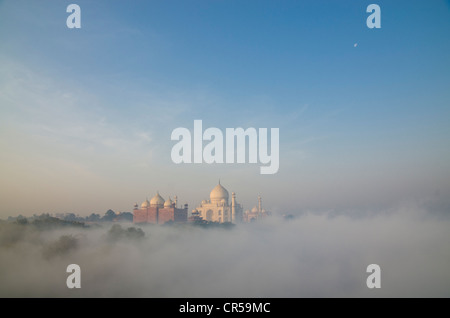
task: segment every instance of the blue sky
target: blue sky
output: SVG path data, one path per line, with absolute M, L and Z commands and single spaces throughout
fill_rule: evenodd
M 271 210 L 294 212 L 309 208 L 345 208 L 383 206 L 411 198 L 440 200 L 450 193 L 450 153 L 449 148 L 450 84 L 450 1 L 118 1 L 5 1 L 0 1 L 0 170 L 2 174 L 0 216 L 49 212 L 102 213 L 108 209 L 128 211 L 135 201 L 141 202 L 159 190 L 165 198 L 175 195 L 192 206 L 207 197 L 219 178 L 229 191 L 235 191 L 245 208 L 252 208 L 259 193 Z M 280 127 L 280 171 L 273 176 L 259 175 L 259 165 L 175 165 L 170 161 L 171 131 L 178 127 L 192 128 L 194 119 L 202 119 L 204 127 Z M 66 27 L 66 6 L 73 2 L 81 6 L 82 28 L 74 31 Z M 366 8 L 372 2 L 381 6 L 381 29 L 368 29 Z

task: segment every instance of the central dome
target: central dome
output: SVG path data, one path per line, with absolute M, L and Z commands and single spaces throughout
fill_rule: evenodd
M 217 203 L 221 201 L 221 200 L 225 200 L 226 203 L 228 203 L 229 195 L 228 191 L 220 184 L 220 181 L 219 184 L 215 187 L 212 190 L 210 194 L 210 199 L 212 203 Z
M 158 193 L 151 199 L 150 204 L 150 206 L 153 207 L 163 207 L 165 201 Z

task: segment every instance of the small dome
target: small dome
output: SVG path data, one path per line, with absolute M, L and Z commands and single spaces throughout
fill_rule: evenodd
M 251 211 L 251 212 L 256 213 L 258 212 L 258 208 L 255 206 L 254 206 Z
M 168 207 L 172 207 L 173 203 L 171 199 L 170 200 L 170 196 L 169 198 L 166 202 L 165 200 L 164 206 L 165 208 Z
M 210 195 L 210 199 L 212 203 L 216 203 L 221 201 L 222 199 L 226 201 L 224 202 L 228 202 L 229 195 L 228 191 L 219 183 L 211 192 Z
M 150 206 L 153 207 L 160 207 L 164 206 L 165 201 L 158 193 L 151 199 L 150 204 Z
M 141 208 L 148 208 L 150 206 L 150 202 L 148 200 L 144 201 L 141 205 Z

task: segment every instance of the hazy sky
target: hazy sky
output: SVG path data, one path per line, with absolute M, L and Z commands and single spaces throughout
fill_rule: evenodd
M 103 213 L 110 208 L 116 211 L 131 211 L 133 204 L 152 197 L 158 190 L 164 198 L 175 195 L 192 207 L 207 197 L 219 178 L 227 190 L 236 192 L 238 201 L 247 209 L 254 205 L 258 194 L 262 194 L 264 207 L 280 212 L 295 212 L 310 208 L 331 209 L 378 208 L 412 199 L 425 204 L 429 201 L 440 212 L 448 211 L 450 192 L 450 57 L 450 5 L 449 1 L 166 1 L 60 1 L 2 0 L 0 6 L 0 216 L 49 212 Z M 259 164 L 175 165 L 170 158 L 172 130 L 178 127 L 192 128 L 194 119 L 202 119 L 204 128 L 275 127 L 280 128 L 280 169 L 276 175 L 259 175 Z M 68 29 L 66 7 L 74 2 L 81 6 L 81 29 Z M 381 6 L 381 29 L 368 29 L 366 8 L 372 2 Z

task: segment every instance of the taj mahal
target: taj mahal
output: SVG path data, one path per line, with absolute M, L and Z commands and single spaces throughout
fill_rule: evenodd
M 174 195 L 174 202 L 170 197 L 166 201 L 158 192 L 150 201 L 146 200 L 139 206 L 134 204 L 133 217 L 133 223 L 146 223 L 163 224 L 170 221 L 177 223 L 181 223 L 191 221 L 201 221 L 223 223 L 231 223 L 235 224 L 245 222 L 250 222 L 259 220 L 271 214 L 262 207 L 262 199 L 258 195 L 258 203 L 250 210 L 243 211 L 243 206 L 237 202 L 236 195 L 233 191 L 231 194 L 231 203 L 229 199 L 229 191 L 219 183 L 210 191 L 209 200 L 203 200 L 191 213 L 188 217 L 188 205 L 186 204 L 182 207 L 178 208 L 178 198 Z

